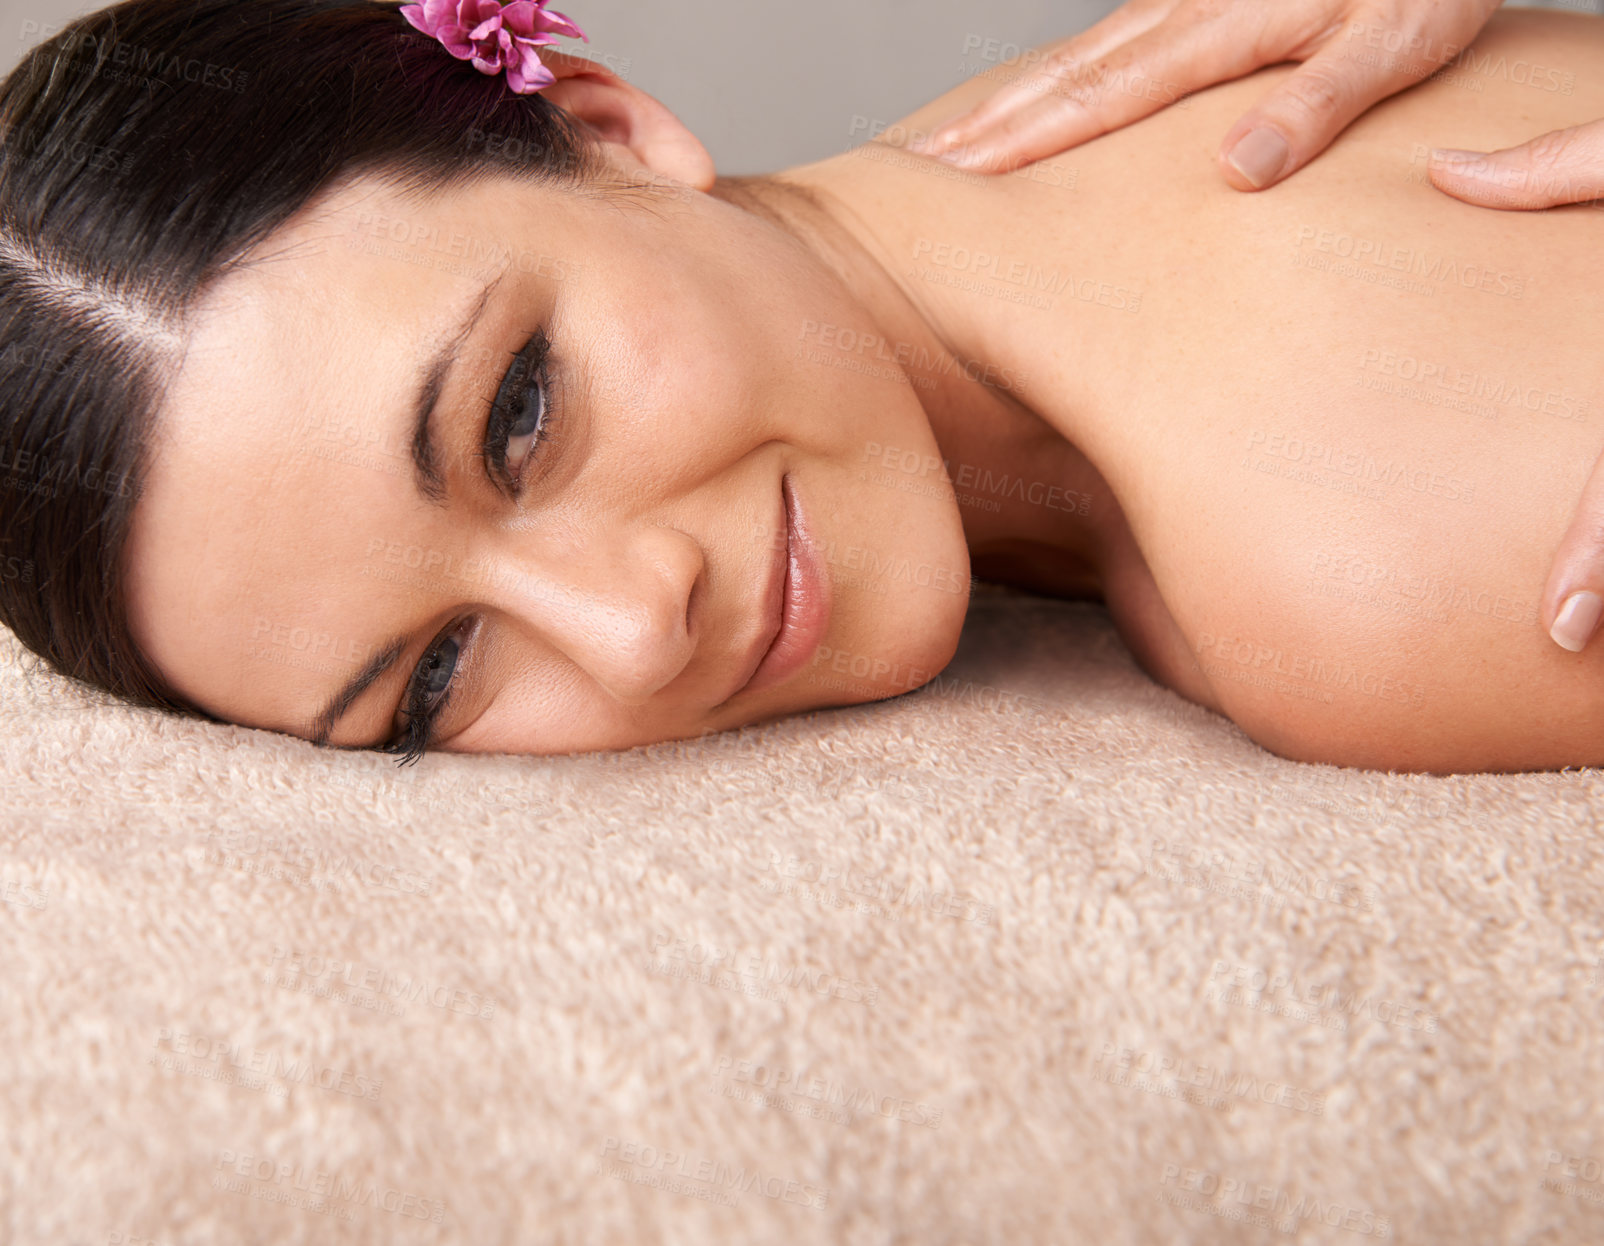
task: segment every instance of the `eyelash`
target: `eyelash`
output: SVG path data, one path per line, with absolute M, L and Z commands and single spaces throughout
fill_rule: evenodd
M 556 412 L 547 373 L 550 342 L 543 330 L 537 328 L 506 372 L 487 414 L 482 454 L 489 472 L 500 481 L 508 481 L 513 499 L 521 497 L 523 469 L 535 458 L 540 444 L 549 439 Z M 400 754 L 399 766 L 415 763 L 426 752 L 436 725 L 458 684 L 455 667 L 444 691 L 431 706 L 427 701 L 425 672 L 431 669 L 445 643 L 464 633 L 464 622 L 457 622 L 431 645 L 414 672 L 403 701 L 407 724 L 398 737 L 380 750 L 387 754 Z M 509 479 L 505 451 L 514 425 L 523 413 L 523 400 L 532 379 L 538 387 L 541 400 L 538 426 L 528 435 L 534 437 L 520 464 L 517 480 Z M 456 662 L 460 664 L 467 645 L 459 644 Z
M 425 671 L 429 670 L 444 644 L 463 630 L 463 624 L 456 623 L 450 632 L 433 643 L 415 671 L 406 692 L 404 711 L 407 717 L 407 724 L 399 736 L 380 751 L 386 754 L 401 754 L 397 765 L 404 766 L 415 763 L 427 751 L 437 720 L 448 704 L 457 685 L 455 669 L 445 689 L 431 707 L 427 702 Z M 457 660 L 459 664 L 466 645 L 459 645 Z
M 523 464 L 533 461 L 540 444 L 549 438 L 556 411 L 547 374 L 547 366 L 551 345 L 543 329 L 536 329 L 508 369 L 490 406 L 483 443 L 483 455 L 491 472 L 500 479 L 507 480 L 506 447 L 513 425 L 522 413 L 522 398 L 529 388 L 526 382 L 530 377 L 538 381 L 541 398 L 540 418 Z M 512 495 L 515 499 L 522 493 L 522 469 L 518 481 L 510 481 Z

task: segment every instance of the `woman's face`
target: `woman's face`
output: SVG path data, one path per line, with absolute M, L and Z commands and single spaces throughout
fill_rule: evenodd
M 698 190 L 631 200 L 498 178 L 420 199 L 373 177 L 350 182 L 285 225 L 206 294 L 156 424 L 149 481 L 136 511 L 127 564 L 134 637 L 181 694 L 229 721 L 362 748 L 393 742 L 437 707 L 430 749 L 465 752 L 549 753 L 630 747 L 893 694 L 926 681 L 953 655 L 967 604 L 968 557 L 956 503 L 871 482 L 888 447 L 928 462 L 938 454 L 928 421 L 906 380 L 852 370 L 855 358 L 826 344 L 875 327 L 808 250 L 773 225 Z M 415 449 L 420 393 L 434 397 L 425 453 Z M 788 627 L 747 686 L 775 634 L 786 584 Z

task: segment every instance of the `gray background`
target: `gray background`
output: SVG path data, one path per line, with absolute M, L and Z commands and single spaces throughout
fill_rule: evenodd
M 966 37 L 995 38 L 1025 47 L 1074 34 L 1118 6 L 1113 0 L 988 0 L 983 6 L 973 0 L 774 0 L 554 0 L 553 7 L 568 13 L 591 36 L 587 52 L 670 107 L 707 145 L 722 173 L 764 172 L 829 156 L 864 138 L 853 126 L 854 117 L 891 122 L 971 75 L 962 68 Z M 0 73 L 8 72 L 29 48 L 74 16 L 104 6 L 95 0 L 0 0 Z M 1604 0 L 1556 0 L 1508 7 L 1549 7 L 1604 13 Z

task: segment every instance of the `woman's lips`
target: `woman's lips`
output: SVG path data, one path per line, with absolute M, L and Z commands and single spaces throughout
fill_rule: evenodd
M 827 630 L 830 608 L 830 584 L 812 533 L 788 474 L 781 479 L 786 523 L 786 565 L 780 600 L 780 617 L 777 632 L 749 678 L 736 693 L 750 693 L 785 682 L 812 657 Z

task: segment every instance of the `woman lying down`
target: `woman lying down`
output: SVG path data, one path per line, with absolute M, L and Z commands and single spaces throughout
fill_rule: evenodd
M 54 668 L 128 700 L 353 748 L 544 754 L 638 746 L 901 693 L 930 680 L 954 655 L 974 575 L 1055 596 L 1102 600 L 1145 671 L 1288 759 L 1437 772 L 1604 765 L 1604 651 L 1566 653 L 1535 624 L 1538 589 L 1604 438 L 1604 213 L 1584 207 L 1506 214 L 1452 201 L 1424 182 L 1432 146 L 1480 149 L 1604 114 L 1604 19 L 1522 11 L 1495 17 L 1475 48 L 1566 74 L 1570 94 L 1495 75 L 1442 74 L 1375 107 L 1299 175 L 1262 194 L 1239 194 L 1216 176 L 1216 137 L 1287 65 L 1212 88 L 1071 151 L 999 177 L 965 174 L 905 144 L 999 88 L 1004 75 L 979 75 L 845 154 L 767 177 L 717 179 L 705 148 L 661 105 L 599 64 L 544 46 L 578 28 L 532 3 L 342 0 L 135 0 L 85 16 L 33 51 L 4 85 L 0 191 L 5 555 L 41 569 L 0 583 L 2 620 Z

